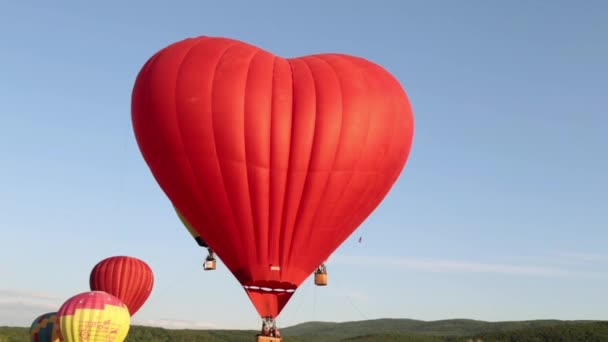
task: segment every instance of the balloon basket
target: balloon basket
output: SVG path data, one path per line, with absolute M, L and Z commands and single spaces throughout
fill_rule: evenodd
M 328 278 L 327 273 L 315 273 L 315 280 L 314 278 L 315 285 L 320 286 L 326 286 L 328 282 Z
M 282 342 L 282 338 L 280 337 L 265 336 L 261 335 L 257 335 L 257 337 L 256 342 Z
M 208 271 L 211 270 L 215 270 L 216 268 L 216 260 L 206 260 L 204 263 L 204 270 Z

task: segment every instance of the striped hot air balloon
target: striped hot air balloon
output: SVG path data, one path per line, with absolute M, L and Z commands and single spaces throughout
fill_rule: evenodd
M 59 342 L 60 340 L 57 333 L 57 312 L 50 312 L 39 316 L 33 322 L 30 328 L 30 332 L 31 342 Z
M 114 256 L 105 259 L 96 264 L 90 273 L 89 282 L 91 291 L 102 291 L 110 294 L 120 299 L 127 307 L 132 317 L 143 305 L 151 293 L 154 282 L 154 278 L 153 271 L 146 262 L 137 258 L 128 256 Z

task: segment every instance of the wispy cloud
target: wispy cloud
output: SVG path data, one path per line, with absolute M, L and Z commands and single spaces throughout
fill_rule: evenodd
M 563 259 L 574 262 L 585 263 L 601 263 L 608 262 L 608 254 L 598 253 L 572 252 L 574 251 L 561 251 L 555 253 L 556 256 Z
M 35 302 L 31 301 L 17 300 L 4 299 L 0 298 L 0 311 L 38 311 L 42 310 L 51 311 L 55 311 L 59 309 L 59 306 L 51 303 Z
M 0 289 L 0 311 L 4 312 L 23 313 L 32 314 L 37 313 L 41 314 L 50 311 L 58 310 L 62 302 L 60 297 L 50 294 L 12 289 Z
M 50 300 L 57 300 L 62 299 L 57 296 L 49 294 L 35 292 L 23 291 L 12 289 L 0 289 L 0 296 L 12 297 L 27 298 L 32 298 Z
M 349 256 L 337 256 L 332 257 L 332 261 L 337 264 L 344 264 L 364 266 L 385 267 L 396 267 L 427 272 L 459 274 L 468 273 L 488 273 L 504 275 L 521 276 L 564 277 L 576 277 L 607 278 L 608 274 L 599 272 L 583 271 L 557 267 L 530 265 L 517 265 L 494 263 L 487 263 L 442 259 L 438 259 L 407 257 L 371 257 Z
M 134 319 L 133 324 L 147 326 L 160 327 L 168 329 L 216 329 L 219 327 L 215 324 L 210 322 L 204 321 L 179 320 L 165 319 L 156 319 L 140 320 Z
M 503 260 L 508 260 L 507 263 L 524 264 L 528 265 L 531 264 L 555 267 L 561 269 L 565 268 L 570 269 L 574 268 L 578 270 L 584 266 L 593 268 L 602 265 L 608 265 L 608 254 L 558 250 L 556 251 L 552 251 L 541 254 L 522 254 L 503 256 Z

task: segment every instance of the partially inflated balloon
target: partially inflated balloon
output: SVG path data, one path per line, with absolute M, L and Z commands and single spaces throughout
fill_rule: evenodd
M 141 308 L 148 298 L 152 290 L 154 281 L 153 273 L 148 264 L 141 260 L 130 256 L 113 256 L 105 259 L 101 261 L 92 269 L 89 280 L 91 291 L 103 291 L 115 296 L 127 305 L 131 315 L 133 315 Z
M 32 324 L 30 328 L 30 332 L 31 342 L 60 342 L 57 332 L 58 327 L 57 324 L 58 317 L 57 316 L 57 312 L 51 312 L 42 315 L 36 318 Z
M 278 315 L 295 290 L 377 207 L 396 181 L 406 163 L 413 139 L 413 114 L 407 95 L 396 78 L 380 66 L 362 58 L 341 54 L 322 54 L 286 59 L 247 43 L 227 38 L 197 37 L 171 44 L 151 57 L 137 76 L 132 95 L 132 121 L 139 148 L 154 177 L 168 198 L 222 260 L 246 290 L 261 316 L 272 317 Z
M 67 300 L 61 307 L 58 312 L 59 329 L 58 330 L 60 338 L 66 342 L 83 342 L 102 341 L 123 342 L 127 336 L 130 326 L 130 314 L 125 304 L 113 295 L 100 291 L 91 291 L 79 294 Z

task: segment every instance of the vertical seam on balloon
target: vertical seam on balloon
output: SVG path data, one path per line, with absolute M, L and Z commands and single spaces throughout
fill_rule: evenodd
M 346 183 L 342 189 L 340 190 L 342 190 L 331 210 L 329 210 L 329 213 L 333 212 L 333 211 L 338 202 L 339 203 L 343 196 L 351 181 L 353 177 L 352 172 L 351 172 Z M 322 56 L 318 56 L 318 58 L 326 62 L 334 73 L 335 73 L 338 78 L 338 81 L 342 90 L 342 84 L 342 79 L 340 78 L 338 73 L 333 65 Z M 358 154 L 357 162 L 358 162 L 361 155 L 361 153 Z M 341 145 L 342 141 L 340 140 L 338 145 Z M 369 133 L 369 124 L 367 128 L 368 130 Z M 339 138 L 342 139 L 342 136 Z
M 401 112 L 395 108 L 396 106 L 394 96 L 391 96 L 391 107 L 393 115 L 393 119 L 390 127 L 392 127 L 391 137 L 389 140 L 389 147 L 387 151 L 387 155 L 391 155 L 393 150 L 395 149 L 396 138 L 398 134 L 397 130 L 398 128 L 395 123 L 398 119 Z M 382 193 L 380 189 L 379 191 L 374 197 L 379 204 L 383 198 L 387 196 L 390 190 L 395 183 L 398 179 L 400 174 L 403 170 L 407 161 L 407 157 L 401 167 L 397 168 L 389 175 L 391 180 L 390 183 L 384 184 L 388 191 Z M 396 79 L 389 75 L 386 75 L 384 81 L 385 83 L 390 82 L 398 82 Z M 398 87 L 401 87 L 400 83 Z M 407 97 L 407 94 L 404 95 Z
M 284 251 L 286 247 L 284 243 L 285 228 L 284 227 L 286 218 L 286 201 L 289 188 L 290 170 L 292 153 L 292 149 L 294 145 L 293 139 L 294 131 L 294 114 L 296 105 L 295 88 L 295 75 L 293 61 L 288 59 L 291 73 L 292 89 L 291 87 L 292 94 L 291 98 L 292 102 L 290 126 L 289 144 L 287 164 L 285 182 L 283 196 L 283 200 L 281 203 L 281 215 L 279 227 L 279 243 L 278 264 L 282 263 Z M 280 269 L 280 274 L 282 279 L 284 270 Z
M 95 321 L 98 317 L 94 317 L 97 312 L 93 310 L 89 309 L 87 311 L 86 306 L 83 306 L 83 308 L 81 308 L 82 316 L 83 317 L 82 321 L 86 321 L 91 322 Z M 98 295 L 94 295 L 90 300 L 93 308 L 101 308 L 101 310 L 105 310 L 105 306 L 103 306 L 99 305 L 100 299 Z M 82 329 L 78 332 L 82 333 Z M 73 315 L 76 316 L 76 314 Z
M 129 259 L 124 261 L 128 263 L 127 271 L 124 275 L 127 280 L 125 280 L 127 286 L 122 285 L 121 288 L 123 289 L 125 297 L 131 305 L 132 308 L 128 307 L 127 308 L 131 316 L 134 312 L 134 310 L 137 305 L 137 299 L 138 293 L 141 288 L 141 278 L 139 274 L 139 262 L 133 259 Z M 132 290 L 135 289 L 135 291 Z
M 104 292 L 110 292 L 114 291 L 113 287 L 110 281 L 105 277 L 101 277 L 101 281 L 103 285 L 103 289 L 108 289 Z M 102 266 L 103 272 L 102 274 L 108 273 L 113 274 L 114 270 L 113 266 L 106 261 L 102 261 Z M 97 289 L 96 291 L 101 291 L 101 289 Z
M 130 307 L 127 303 L 123 303 L 126 305 L 130 315 L 134 314 L 138 305 L 138 298 L 141 290 L 141 286 L 142 278 L 140 273 L 141 265 L 138 260 L 132 259 L 128 259 L 129 264 L 128 273 L 124 275 L 126 276 L 128 275 L 128 283 L 126 284 L 130 290 L 126 292 L 127 288 L 125 288 L 125 298 L 127 294 L 129 295 L 128 300 Z M 135 289 L 135 291 L 132 290 Z
M 275 74 L 274 76 L 275 71 L 277 58 L 273 54 L 273 63 L 271 75 L 272 79 L 271 84 L 270 100 L 271 102 L 270 107 L 269 130 L 270 139 L 269 144 L 269 149 L 268 153 L 269 159 L 269 170 L 268 193 L 267 218 L 268 216 L 266 231 L 267 229 L 267 245 L 266 256 L 265 260 L 270 261 L 271 252 L 271 242 L 272 244 L 271 235 L 271 226 L 272 200 L 272 190 L 274 182 L 273 171 L 272 165 L 273 165 L 272 151 L 273 149 L 273 127 L 272 125 L 274 114 L 275 116 L 274 109 Z
M 196 191 L 198 192 L 199 198 L 207 198 L 197 178 L 188 153 L 187 153 L 185 144 L 183 140 L 182 130 L 178 113 L 176 108 L 174 117 L 176 122 L 179 139 L 178 139 L 181 144 L 189 170 L 190 170 L 191 176 L 196 185 Z M 176 70 L 176 84 L 184 62 L 192 51 L 203 43 L 202 40 L 189 47 L 189 48 L 183 56 Z M 230 48 L 236 45 L 238 43 L 233 43 L 226 48 L 225 48 L 216 65 L 212 79 L 213 80 L 218 66 L 222 58 Z M 213 129 L 213 116 L 211 116 L 211 122 L 212 130 L 215 140 L 215 132 Z M 224 183 L 223 179 L 223 175 L 221 171 L 221 165 L 218 158 L 218 162 L 222 179 L 222 183 Z M 212 108 L 213 99 L 211 95 L 210 106 Z M 217 146 L 215 146 L 216 157 L 217 159 Z M 175 102 L 173 106 L 177 107 L 177 102 Z M 225 239 L 222 239 L 222 244 L 224 244 Z M 177 91 L 177 86 L 174 90 Z M 225 185 L 224 187 L 224 193 L 225 191 Z M 196 230 L 196 227 L 192 227 Z
M 139 303 L 139 297 L 141 289 L 142 282 L 142 278 L 140 273 L 141 265 L 138 261 L 133 259 L 129 259 L 129 263 L 128 274 L 124 274 L 126 276 L 128 275 L 128 281 L 127 285 L 130 291 L 126 291 L 127 289 L 125 287 L 125 298 L 127 294 L 129 295 L 128 300 L 130 306 L 124 303 L 126 305 L 130 315 L 133 315 L 136 311 L 137 307 Z
M 366 197 L 371 199 L 367 201 L 361 201 L 358 205 L 357 211 L 360 212 L 367 213 L 364 215 L 359 215 L 352 218 L 351 225 L 358 222 L 360 224 L 373 214 L 373 209 L 377 208 L 381 203 L 383 198 L 387 195 L 392 185 L 383 181 L 384 178 L 376 176 L 370 188 L 365 191 Z M 386 156 L 390 155 L 391 146 L 394 138 L 397 127 L 395 126 L 395 122 L 397 119 L 399 114 L 399 110 L 394 110 L 393 99 L 392 101 L 393 95 L 389 93 L 388 97 L 391 104 L 390 108 L 392 115 L 392 121 L 389 127 L 393 128 L 389 142 L 389 147 L 387 150 Z M 373 171 L 377 174 L 384 174 L 388 165 L 382 159 L 382 163 L 378 163 L 383 167 Z M 373 205 L 368 212 L 359 210 L 361 208 L 370 205 Z M 386 84 L 385 74 L 383 71 L 381 80 L 383 84 Z
M 125 298 L 127 294 L 125 290 L 121 285 L 124 270 L 126 267 L 127 260 L 119 257 L 118 259 L 117 268 L 118 269 L 116 272 L 115 278 L 117 281 L 112 284 L 115 288 L 113 289 L 116 297 L 119 298 L 124 298 L 128 301 L 128 298 Z M 109 282 L 112 279 L 108 279 Z
M 135 295 L 137 304 L 136 309 L 133 313 L 134 314 L 141 309 L 141 308 L 145 303 L 149 295 L 148 289 L 149 287 L 149 280 L 151 271 L 146 263 L 142 261 L 139 261 L 138 273 L 139 282 L 138 286 L 138 290 Z
M 151 271 L 149 267 L 145 262 L 141 261 L 141 267 L 137 269 L 139 269 L 140 286 L 137 294 L 137 298 L 138 306 L 137 311 L 144 305 L 146 301 L 149 296 L 149 286 Z
M 292 248 L 296 234 L 296 228 L 298 228 L 302 204 L 302 200 L 309 189 L 307 186 L 310 180 L 311 164 L 314 151 L 315 140 L 317 133 L 317 126 L 318 122 L 317 118 L 318 114 L 318 99 L 316 85 L 314 78 L 314 74 L 311 67 L 307 63 L 306 59 L 302 59 L 302 64 L 306 66 L 313 80 L 313 92 L 315 96 L 314 119 L 314 124 L 312 138 L 304 180 L 304 184 L 298 200 L 298 204 L 292 228 L 291 235 L 286 255 L 281 255 L 281 261 L 286 260 L 285 264 L 283 265 L 286 269 L 291 261 Z
M 151 274 L 151 271 L 149 267 L 146 263 L 142 261 L 137 261 L 138 266 L 137 268 L 138 272 L 137 277 L 139 281 L 137 288 L 138 290 L 134 296 L 135 297 L 134 302 L 136 302 L 136 307 L 132 315 L 136 313 L 145 303 L 149 295 L 149 282 Z
M 208 197 L 204 190 L 201 186 L 197 178 L 195 173 L 184 143 L 182 139 L 182 131 L 181 127 L 180 122 L 176 115 L 175 119 L 178 127 L 179 141 L 181 142 L 182 148 L 186 157 L 186 161 L 190 170 L 191 176 L 194 181 L 196 185 L 197 197 L 204 200 L 208 198 Z M 208 37 L 203 37 L 193 44 L 184 56 L 177 70 L 177 76 L 179 74 L 183 63 L 193 49 L 201 45 L 210 38 Z M 222 55 L 229 51 L 227 50 L 238 43 L 233 43 L 226 48 Z M 192 226 L 193 230 L 195 230 L 200 237 L 200 234 L 196 229 L 196 227 Z M 221 243 L 223 247 L 225 239 L 221 239 Z M 218 60 L 219 61 L 221 59 L 221 55 Z M 216 158 L 217 156 L 217 148 L 216 150 Z M 213 221 L 217 221 L 214 218 Z M 174 104 L 177 106 L 177 103 Z M 211 100 L 210 105 L 211 107 Z M 176 89 L 177 92 L 177 86 Z
M 350 174 L 346 183 L 337 199 L 335 203 L 336 203 L 330 211 L 331 212 L 334 210 L 338 203 L 340 203 L 353 178 L 354 178 L 354 173 L 357 172 L 357 167 L 361 160 L 363 153 L 367 148 L 369 143 L 369 136 L 372 117 L 371 112 L 370 114 L 371 109 L 369 106 L 369 102 L 365 102 L 368 104 L 368 116 L 367 114 L 368 120 L 366 130 L 365 141 L 361 149 L 361 153 L 358 154 L 356 160 L 354 164 L 355 168 Z M 367 74 L 361 69 L 359 65 L 356 65 L 358 70 L 361 74 L 364 79 L 368 80 Z M 322 57 L 319 57 L 326 61 L 330 66 L 332 70 L 338 74 L 331 62 Z M 357 212 L 356 210 L 360 208 L 351 208 L 352 212 Z M 340 239 L 335 241 L 344 241 L 345 238 L 340 237 Z M 365 81 L 366 87 L 369 87 L 369 82 Z M 355 231 L 354 230 L 348 234 L 350 235 Z M 340 78 L 340 84 L 343 82 Z M 366 91 L 366 94 L 369 94 L 369 91 Z
M 374 170 L 373 172 L 376 173 L 376 177 L 374 177 L 368 186 L 363 192 L 361 197 L 355 207 L 355 212 L 358 213 L 364 212 L 364 215 L 355 215 L 345 224 L 347 224 L 353 227 L 353 231 L 348 234 L 343 234 L 338 241 L 343 241 L 359 227 L 373 212 L 373 209 L 367 212 L 360 209 L 370 204 L 375 204 L 374 208 L 380 204 L 377 200 L 377 194 L 382 190 L 378 186 L 382 184 L 382 178 L 377 176 L 378 171 Z M 366 79 L 366 84 L 369 88 L 369 76 L 366 68 L 362 68 L 362 74 L 364 79 Z M 367 150 L 369 131 L 369 125 L 366 137 L 366 141 L 364 146 L 364 150 Z M 380 169 L 385 165 L 381 162 L 375 165 L 381 165 Z M 372 109 L 368 107 L 368 113 Z M 371 121 L 371 113 L 369 113 L 370 119 Z
M 120 296 L 120 293 L 118 293 L 118 286 L 115 285 L 111 280 L 112 278 L 116 279 L 120 276 L 120 272 L 118 271 L 120 268 L 120 261 L 119 259 L 117 264 L 113 264 L 106 261 L 106 265 L 110 270 L 111 277 L 105 278 L 107 288 L 109 288 L 109 290 L 104 292 L 108 293 L 112 293 L 116 296 Z
M 179 141 L 183 150 L 190 174 L 192 178 L 196 184 L 196 189 L 200 198 L 205 198 L 204 193 L 202 190 L 195 173 L 184 143 L 183 138 L 182 130 L 178 113 L 177 108 L 177 100 L 174 104 L 175 108 L 175 113 L 174 117 L 176 124 L 179 137 Z M 190 46 L 183 56 L 179 64 L 176 69 L 175 82 L 176 84 L 179 76 L 183 64 L 190 54 L 194 49 L 202 44 L 202 41 L 200 41 Z M 178 97 L 174 94 L 174 100 Z M 174 92 L 177 92 L 177 88 L 176 86 Z M 194 226 L 192 227 L 196 230 Z
M 146 290 L 145 284 L 147 279 L 145 270 L 146 270 L 145 265 L 142 261 L 134 260 L 133 263 L 133 268 L 131 271 L 131 279 L 136 282 L 136 286 L 134 287 L 136 290 L 132 295 L 131 301 L 134 309 L 128 308 L 132 317 L 136 313 L 143 304 L 143 297 Z
M 248 159 L 247 138 L 247 90 L 249 82 L 251 67 L 255 58 L 263 51 L 260 49 L 255 52 L 249 61 L 247 67 L 245 79 L 245 86 L 243 90 L 243 140 L 245 155 L 244 153 L 245 161 L 245 167 L 247 184 L 247 188 L 249 200 L 249 211 L 251 216 L 252 230 L 254 241 L 258 241 L 258 235 L 253 205 L 254 198 L 252 196 L 250 174 Z M 255 260 L 248 260 L 248 262 L 252 262 L 256 264 L 260 259 L 258 248 L 258 244 L 254 243 L 252 248 L 254 249 Z M 242 246 L 245 248 L 248 246 Z
M 211 79 L 212 80 L 211 93 L 209 104 L 211 110 L 210 123 L 213 136 L 215 154 L 220 172 L 219 172 L 221 179 L 222 188 L 228 205 L 232 214 L 231 219 L 235 227 L 239 227 L 235 217 L 234 208 L 231 202 L 226 186 L 224 171 L 222 167 L 222 163 L 220 162 L 217 147 L 217 141 L 216 139 L 218 135 L 216 131 L 213 118 L 214 118 L 213 101 L 215 88 L 213 85 L 215 84 L 217 71 L 227 53 L 234 47 L 239 45 L 235 42 L 225 48 L 225 49 L 217 60 Z M 239 234 L 233 234 L 238 240 L 237 246 L 238 244 L 242 248 L 244 247 L 244 243 Z M 235 266 L 240 267 L 240 260 L 236 259 L 229 259 L 233 262 L 236 262 Z M 223 237 L 222 242 L 226 241 Z
M 182 131 L 179 118 L 178 119 L 177 102 L 175 102 L 175 117 L 174 117 L 179 137 L 179 141 L 186 157 L 185 159 L 188 165 L 188 169 L 190 170 L 190 175 L 196 184 L 196 190 L 198 190 L 194 196 L 194 197 L 199 198 L 206 199 L 204 192 L 201 188 L 189 158 L 188 157 L 188 153 L 186 153 L 186 147 L 182 139 Z M 203 37 L 193 43 L 185 53 L 176 69 L 176 78 L 175 82 L 176 84 L 179 77 L 180 71 L 182 67 L 184 62 L 192 50 L 200 45 L 210 38 L 207 37 Z M 161 50 L 161 53 L 165 51 L 167 50 Z M 175 92 L 177 91 L 177 87 L 175 87 Z M 175 204 L 173 205 L 177 211 Z M 191 40 L 187 39 L 183 41 Z
M 342 82 L 338 73 L 332 65 L 324 59 L 317 56 L 312 56 L 310 57 L 322 62 L 326 64 L 334 74 L 339 87 L 340 93 L 340 130 L 338 136 L 338 141 L 335 148 L 332 162 L 327 179 L 323 188 L 323 192 L 321 198 L 324 198 L 326 193 L 328 190 L 328 184 L 331 177 L 333 173 L 338 153 L 341 149 L 342 145 L 342 140 L 344 121 L 344 93 L 342 85 Z M 315 213 L 311 221 L 312 226 L 307 237 L 306 245 L 309 245 L 312 239 L 313 231 L 318 227 L 316 226 L 319 212 L 319 206 L 318 204 L 316 210 L 315 208 Z

